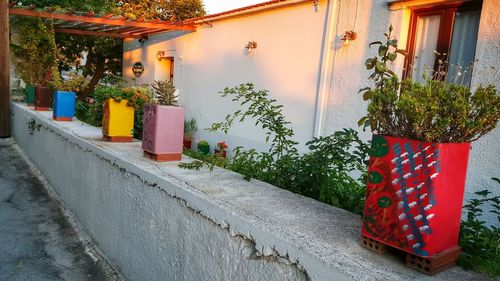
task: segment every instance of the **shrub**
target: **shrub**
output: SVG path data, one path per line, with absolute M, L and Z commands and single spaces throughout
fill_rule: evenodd
M 500 277 L 500 196 L 490 196 L 491 192 L 487 190 L 483 190 L 475 193 L 479 197 L 469 200 L 464 207 L 467 213 L 466 219 L 462 221 L 461 226 L 459 243 L 462 248 L 462 254 L 458 262 L 460 266 L 476 271 L 485 273 L 492 277 Z M 490 205 L 491 212 L 497 215 L 498 225 L 489 226 L 481 219 L 482 211 L 486 204 Z M 493 178 L 493 180 L 500 184 L 499 178 Z
M 82 121 L 98 127 L 102 125 L 103 104 L 108 98 L 119 99 L 126 99 L 129 101 L 129 105 L 133 106 L 135 110 L 134 126 L 134 130 L 133 134 L 135 138 L 142 139 L 143 115 L 144 105 L 152 99 L 152 93 L 146 86 L 140 87 L 134 87 L 122 88 L 111 86 L 98 86 L 91 97 L 88 98 L 84 101 L 77 101 L 76 110 L 76 115 L 78 119 Z
M 500 98 L 494 86 L 479 86 L 474 92 L 467 86 L 444 82 L 446 77 L 442 77 L 442 71 L 430 78 L 424 76 L 426 83 L 420 83 L 407 78 L 401 82 L 386 64 L 395 60 L 398 54 L 405 54 L 405 52 L 397 48 L 397 40 L 391 38 L 392 27 L 390 27 L 384 43 L 377 41 L 369 45 L 379 45 L 378 56 L 366 60 L 366 68 L 373 71 L 369 78 L 374 81 L 375 87 L 361 89 L 364 99 L 369 101 L 367 116 L 360 120 L 359 125 L 369 126 L 374 133 L 398 137 L 434 142 L 446 143 L 451 142 L 468 142 L 476 140 L 493 129 L 500 118 Z
M 189 155 L 201 160 L 188 163 L 181 163 L 180 167 L 195 169 L 199 169 L 204 163 L 210 167 L 220 166 L 242 174 L 248 180 L 254 178 L 311 198 L 361 214 L 364 203 L 366 170 L 366 165 L 368 158 L 368 145 L 362 142 L 357 135 L 356 131 L 349 129 L 337 132 L 330 136 L 317 138 L 307 143 L 310 151 L 301 155 L 297 149 L 297 142 L 293 141 L 294 133 L 282 113 L 282 105 L 277 104 L 276 100 L 269 98 L 268 91 L 264 90 L 257 91 L 252 84 L 243 84 L 238 87 L 225 89 L 222 96 L 232 96 L 234 101 L 240 102 L 242 108 L 234 113 L 227 115 L 224 121 L 212 125 L 211 132 L 220 130 L 227 133 L 235 120 L 241 122 L 248 118 L 256 119 L 255 123 L 266 131 L 266 142 L 270 141 L 270 149 L 266 152 L 258 152 L 252 148 L 247 150 L 242 147 L 236 147 L 233 151 L 234 157 L 223 161 L 218 157 L 200 157 L 196 154 Z

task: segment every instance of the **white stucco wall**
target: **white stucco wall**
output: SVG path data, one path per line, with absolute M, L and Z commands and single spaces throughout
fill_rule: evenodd
M 171 35 L 167 34 L 150 38 L 142 47 L 137 41 L 126 42 L 124 48 L 124 76 L 130 79 L 133 75 L 131 65 L 136 61 L 142 61 L 146 68 L 144 75 L 139 79 L 137 83 L 150 83 L 154 78 L 154 68 L 157 64 L 156 53 L 161 50 L 174 57 L 175 63 L 174 83 L 180 91 L 181 103 L 186 106 L 186 118 L 197 118 L 200 129 L 196 138 L 204 138 L 213 144 L 223 139 L 232 147 L 239 145 L 261 149 L 267 149 L 262 129 L 254 128 L 254 122 L 248 121 L 244 125 L 236 124 L 228 135 L 210 134 L 202 130 L 213 123 L 222 121 L 226 115 L 236 110 L 240 107 L 228 98 L 222 99 L 218 92 L 226 88 L 249 82 L 254 83 L 257 89 L 267 89 L 278 102 L 284 105 L 284 111 L 295 132 L 297 140 L 303 143 L 312 138 L 315 112 L 315 104 L 322 43 L 322 31 L 326 14 L 326 1 L 321 1 L 318 12 L 312 3 L 225 20 L 213 22 L 212 27 L 200 26 L 196 32 L 165 41 Z M 247 54 L 245 47 L 249 41 L 257 41 L 258 48 Z
M 81 122 L 56 122 L 52 120 L 52 112 L 37 112 L 25 105 L 13 103 L 12 108 L 12 133 L 17 144 L 43 175 L 48 185 L 71 213 L 82 231 L 86 232 L 110 263 L 118 269 L 128 281 L 162 281 L 166 280 L 185 281 L 253 281 L 257 280 L 276 281 L 384 280 L 393 281 L 420 280 L 424 281 L 451 280 L 459 281 L 482 280 L 481 275 L 456 267 L 434 276 L 428 276 L 405 267 L 401 261 L 390 255 L 380 255 L 361 247 L 359 243 L 361 225 L 360 216 L 255 180 L 245 181 L 241 175 L 216 167 L 213 172 L 205 168 L 198 171 L 179 168 L 177 162 L 155 162 L 143 156 L 140 142 L 124 143 L 112 143 L 101 141 L 101 129 Z M 28 124 L 33 124 L 34 130 L 28 129 Z
M 319 12 L 310 4 L 282 9 L 214 22 L 212 27 L 201 27 L 194 33 L 181 36 L 176 33 L 152 37 L 141 46 L 137 41 L 126 41 L 124 48 L 124 73 L 127 78 L 132 78 L 131 65 L 138 60 L 145 62 L 146 72 L 139 82 L 152 82 L 157 50 L 163 50 L 175 58 L 176 67 L 174 82 L 180 90 L 182 104 L 187 107 L 187 118 L 196 117 L 201 128 L 207 128 L 214 122 L 222 120 L 227 113 L 233 112 L 239 107 L 228 99 L 221 99 L 217 93 L 225 87 L 247 82 L 255 82 L 257 89 L 270 89 L 271 96 L 285 106 L 284 111 L 295 131 L 297 140 L 303 144 L 315 134 L 327 135 L 343 128 L 358 128 L 357 121 L 365 114 L 367 105 L 357 93 L 359 89 L 368 85 L 369 72 L 365 69 L 364 60 L 376 53 L 376 48 L 367 48 L 369 42 L 382 39 L 390 24 L 394 26 L 394 34 L 403 49 L 406 45 L 410 11 L 406 9 L 390 10 L 386 0 L 344 0 L 320 1 Z M 500 89 L 500 77 L 491 77 L 490 66 L 500 67 L 500 23 L 497 15 L 500 11 L 500 1 L 484 0 L 480 24 L 476 55 L 477 62 L 472 86 L 482 83 L 493 83 Z M 473 192 L 487 188 L 498 195 L 500 191 L 490 178 L 499 177 L 500 165 L 500 129 L 498 128 L 472 145 L 466 190 L 466 199 L 470 198 Z M 239 145 L 261 149 L 265 149 L 263 132 L 250 122 L 243 125 L 237 124 L 228 136 L 199 131 L 197 137 L 207 139 L 213 144 L 220 140 L 226 140 L 231 147 Z M 353 29 L 357 32 L 357 39 L 346 45 L 340 39 L 344 32 Z M 246 55 L 244 46 L 250 39 L 260 44 L 254 52 Z M 394 69 L 400 72 L 403 64 L 401 56 L 394 64 Z M 370 139 L 369 131 L 360 133 L 363 138 Z M 494 222 L 494 218 L 490 215 L 489 220 Z

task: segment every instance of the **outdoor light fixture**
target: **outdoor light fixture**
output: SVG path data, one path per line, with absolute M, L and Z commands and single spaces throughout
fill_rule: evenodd
M 357 33 L 354 31 L 346 31 L 344 35 L 341 38 L 341 40 L 345 42 L 345 44 L 349 44 L 350 41 L 354 41 L 357 37 Z
M 168 58 L 165 51 L 158 51 L 156 56 L 159 61 L 163 60 L 161 59 L 166 59 Z
M 254 41 L 249 41 L 247 45 L 244 47 L 249 51 L 247 52 L 252 52 L 250 51 L 257 48 L 257 43 Z

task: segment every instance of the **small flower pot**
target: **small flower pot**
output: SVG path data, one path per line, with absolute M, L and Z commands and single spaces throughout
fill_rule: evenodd
M 197 147 L 198 151 L 204 154 L 208 155 L 210 152 L 210 146 L 207 144 L 205 144 L 199 143 Z
M 192 141 L 193 140 L 184 138 L 183 143 L 183 148 L 186 149 L 192 149 Z
M 35 103 L 35 87 L 32 85 L 26 85 L 25 92 L 25 102 L 28 104 L 26 105 L 33 106 Z
M 49 111 L 52 106 L 53 102 L 53 90 L 47 87 L 36 87 L 35 90 L 35 110 L 38 111 Z
M 362 235 L 388 246 L 405 251 L 410 254 L 426 258 L 457 249 L 464 190 L 470 143 L 432 143 L 400 138 L 378 135 L 374 135 L 372 140 L 365 206 L 362 227 Z M 458 256 L 453 256 L 452 264 Z
M 226 158 L 227 158 L 227 151 L 225 150 L 221 150 L 215 149 L 214 152 L 215 155 L 219 157 Z
M 144 155 L 160 162 L 169 161 L 179 161 L 182 157 L 184 126 L 184 117 L 185 111 L 183 107 L 173 106 L 165 106 L 154 104 L 146 104 L 144 110 L 144 118 L 142 147 L 144 151 Z
M 106 100 L 104 104 L 102 126 L 102 132 L 104 140 L 112 142 L 132 142 L 132 134 L 134 126 L 134 108 L 128 104 L 128 100 L 124 100 L 112 99 L 111 98 Z
M 57 121 L 72 121 L 75 114 L 75 109 L 76 93 L 72 92 L 64 91 L 54 91 L 54 102 L 53 115 L 53 119 Z

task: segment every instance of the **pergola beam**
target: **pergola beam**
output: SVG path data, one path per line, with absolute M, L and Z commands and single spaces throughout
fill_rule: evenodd
M 118 38 L 130 38 L 143 39 L 147 39 L 147 36 L 142 35 L 120 34 L 121 33 L 106 32 L 90 31 L 77 29 L 73 29 L 55 28 L 54 31 L 58 33 L 65 33 L 79 35 L 101 36 L 102 36 Z
M 29 16 L 59 20 L 74 21 L 107 25 L 118 26 L 132 26 L 144 28 L 150 28 L 170 30 L 176 30 L 195 31 L 196 27 L 193 25 L 182 25 L 170 23 L 154 22 L 128 21 L 128 20 L 108 18 L 104 17 L 99 17 L 76 15 L 71 15 L 60 13 L 53 13 L 41 11 L 31 10 L 16 8 L 10 8 L 10 14 L 15 15 L 25 16 Z

